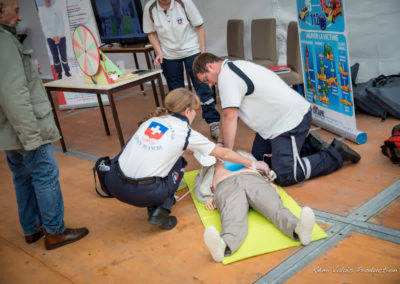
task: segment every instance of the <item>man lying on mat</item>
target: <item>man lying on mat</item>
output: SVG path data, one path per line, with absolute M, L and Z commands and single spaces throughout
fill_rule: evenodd
M 203 168 L 196 180 L 196 196 L 200 201 L 205 202 L 206 209 L 211 210 L 218 208 L 221 216 L 221 234 L 219 234 L 216 228 L 212 226 L 206 228 L 204 234 L 204 240 L 210 252 L 213 259 L 217 262 L 221 262 L 224 256 L 228 256 L 234 253 L 241 245 L 246 238 L 248 225 L 248 212 L 249 206 L 264 216 L 286 235 L 296 241 L 300 241 L 304 246 L 311 242 L 312 234 L 315 218 L 313 211 L 308 207 L 303 207 L 300 219 L 293 215 L 287 208 L 283 206 L 282 201 L 277 192 L 277 187 L 272 183 L 273 175 L 273 171 L 261 174 L 259 171 L 246 168 L 235 171 L 231 171 L 225 168 L 224 163 L 218 161 L 215 165 L 207 168 Z

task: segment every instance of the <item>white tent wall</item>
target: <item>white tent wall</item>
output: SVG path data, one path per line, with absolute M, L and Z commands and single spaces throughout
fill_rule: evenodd
M 345 10 L 344 10 L 348 40 L 350 61 L 351 65 L 357 62 L 361 64 L 356 82 L 363 82 L 382 74 L 388 75 L 400 73 L 400 54 L 399 50 L 400 42 L 400 0 L 392 0 L 379 1 L 373 0 L 344 0 Z M 286 34 L 287 26 L 290 21 L 297 21 L 296 0 L 251 0 L 247 1 L 235 0 L 193 0 L 200 11 L 205 21 L 207 40 L 207 50 L 220 56 L 227 55 L 226 42 L 226 25 L 228 19 L 243 19 L 245 24 L 244 37 L 245 59 L 251 59 L 251 19 L 268 18 L 275 17 L 277 21 L 277 45 L 279 65 L 284 65 L 286 61 Z
M 23 32 L 27 34 L 27 38 L 23 42 L 24 47 L 33 50 L 32 57 L 33 58 L 38 60 L 40 64 L 41 70 L 41 74 L 42 78 L 48 79 L 53 78 L 52 73 L 50 67 L 50 60 L 47 53 L 47 45 L 41 26 L 37 10 L 35 5 L 35 1 L 31 0 L 19 0 L 20 9 L 20 13 L 22 20 L 19 24 L 17 28 L 17 32 Z
M 392 0 L 378 1 L 374 0 L 345 0 L 345 13 L 348 38 L 349 52 L 351 64 L 360 63 L 360 68 L 357 81 L 362 82 L 382 74 L 388 75 L 400 72 L 400 54 L 399 50 L 400 42 L 400 0 Z M 259 18 L 270 18 L 275 17 L 277 21 L 277 47 L 279 58 L 278 64 L 283 65 L 286 61 L 286 31 L 289 21 L 297 21 L 296 0 L 251 0 L 247 1 L 237 0 L 193 0 L 204 18 L 207 38 L 207 50 L 221 56 L 227 55 L 226 42 L 226 25 L 228 19 L 243 19 L 245 24 L 244 40 L 245 58 L 252 59 L 250 34 L 251 20 Z M 28 36 L 24 43 L 25 46 L 34 50 L 33 57 L 39 60 L 44 78 L 52 78 L 44 38 L 33 0 L 19 0 L 23 19 L 22 26 L 26 28 Z M 133 68 L 133 56 L 129 54 L 108 54 L 114 62 L 123 62 L 126 68 Z M 146 66 L 143 56 L 139 56 L 139 65 L 142 67 Z M 148 1 L 142 0 L 143 6 Z
M 346 25 L 348 31 L 349 51 L 350 60 L 351 64 L 360 63 L 360 70 L 356 81 L 361 82 L 366 81 L 381 74 L 387 75 L 400 73 L 400 54 L 399 50 L 400 42 L 400 1 L 396 0 L 375 1 L 371 0 L 360 1 L 352 0 L 345 1 Z

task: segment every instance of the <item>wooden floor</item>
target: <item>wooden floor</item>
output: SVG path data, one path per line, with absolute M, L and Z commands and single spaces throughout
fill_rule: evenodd
M 400 167 L 392 164 L 381 153 L 380 146 L 390 134 L 392 127 L 400 122 L 392 117 L 383 122 L 378 118 L 361 114 L 357 115 L 357 128 L 368 133 L 368 142 L 362 145 L 344 141 L 362 155 L 361 161 L 355 165 L 347 165 L 335 173 L 284 189 L 301 205 L 312 207 L 316 213 L 318 222 L 327 232 L 329 237 L 305 247 L 297 247 L 255 257 L 224 266 L 213 261 L 203 241 L 203 226 L 190 197 L 185 198 L 173 207 L 173 214 L 179 218 L 176 228 L 170 231 L 163 231 L 147 223 L 146 209 L 126 205 L 114 199 L 103 199 L 95 194 L 92 169 L 94 162 L 98 157 L 108 155 L 112 157 L 119 152 L 120 147 L 109 107 L 105 107 L 112 136 L 106 136 L 99 109 L 95 108 L 70 111 L 58 111 L 65 140 L 69 151 L 62 154 L 59 142 L 54 144 L 59 167 L 65 210 L 65 222 L 68 227 L 88 226 L 90 234 L 78 242 L 50 251 L 46 251 L 42 240 L 30 245 L 26 244 L 19 224 L 14 189 L 4 153 L 0 154 L 0 283 L 245 283 L 400 283 Z M 116 102 L 125 141 L 137 130 L 137 121 L 141 119 L 155 107 L 151 89 L 147 88 L 145 97 L 138 88 L 119 94 Z M 240 122 L 237 136 L 236 149 L 250 150 L 255 134 Z M 209 137 L 209 127 L 199 115 L 191 126 Z M 189 155 L 187 170 L 197 169 L 200 165 Z M 335 135 L 319 128 L 318 133 L 329 142 Z

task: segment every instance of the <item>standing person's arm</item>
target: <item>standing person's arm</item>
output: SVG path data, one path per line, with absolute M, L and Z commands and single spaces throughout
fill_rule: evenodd
M 195 29 L 197 34 L 198 40 L 200 47 L 201 53 L 204 53 L 206 50 L 206 38 L 204 26 L 204 20 L 192 0 L 183 0 L 184 4 L 184 9 L 189 22 Z
M 221 122 L 222 130 L 218 139 L 218 143 L 219 142 L 223 143 L 224 147 L 226 147 L 230 149 L 233 149 L 237 129 L 238 113 L 238 109 L 236 108 L 225 108 L 222 112 Z
M 56 22 L 52 23 L 55 25 L 56 29 L 56 34 L 54 38 L 55 44 L 59 44 L 61 40 L 62 36 L 63 38 L 65 33 L 64 26 L 64 20 L 63 13 L 56 7 L 54 7 L 56 15 Z
M 7 36 L 0 37 L 0 48 L 2 51 L 0 55 L 0 105 L 4 113 L 4 115 L 12 127 L 24 149 L 28 151 L 33 150 L 40 146 L 43 142 L 37 120 L 31 102 L 31 96 L 28 87 L 28 83 L 25 74 L 23 62 L 16 46 Z M 5 66 L 12 66 L 12 68 L 8 68 Z
M 156 57 L 153 62 L 156 67 L 163 63 L 163 54 L 161 50 L 160 40 L 159 39 L 154 21 L 155 20 L 151 14 L 150 16 L 150 9 L 156 9 L 158 8 L 154 7 L 155 3 L 151 1 L 149 1 L 145 6 L 143 12 L 143 32 L 147 34 L 150 42 L 153 48 L 156 53 Z M 156 11 L 153 10 L 153 15 L 156 15 Z
M 200 25 L 202 26 L 197 26 L 196 29 L 197 34 L 200 47 L 202 53 L 206 52 L 206 37 L 205 32 L 204 25 Z
M 152 45 L 154 50 L 156 53 L 156 57 L 154 60 L 154 66 L 156 66 L 156 67 L 163 63 L 163 55 L 161 50 L 160 43 L 158 37 L 157 32 L 152 32 L 154 33 L 149 33 L 148 36 L 149 40 Z

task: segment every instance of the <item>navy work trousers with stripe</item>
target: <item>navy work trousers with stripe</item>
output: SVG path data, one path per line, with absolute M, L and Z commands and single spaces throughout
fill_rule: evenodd
M 282 186 L 289 186 L 306 180 L 311 178 L 328 174 L 342 167 L 343 161 L 339 152 L 331 146 L 319 152 L 315 152 L 307 142 L 306 138 L 311 125 L 312 116 L 310 110 L 304 117 L 300 124 L 292 130 L 285 132 L 278 136 L 272 139 L 264 139 L 257 133 L 253 143 L 252 153 L 257 160 L 263 160 L 268 163 L 270 167 L 277 175 L 276 183 Z M 300 160 L 295 163 L 295 156 L 293 152 L 293 139 L 294 139 Z

